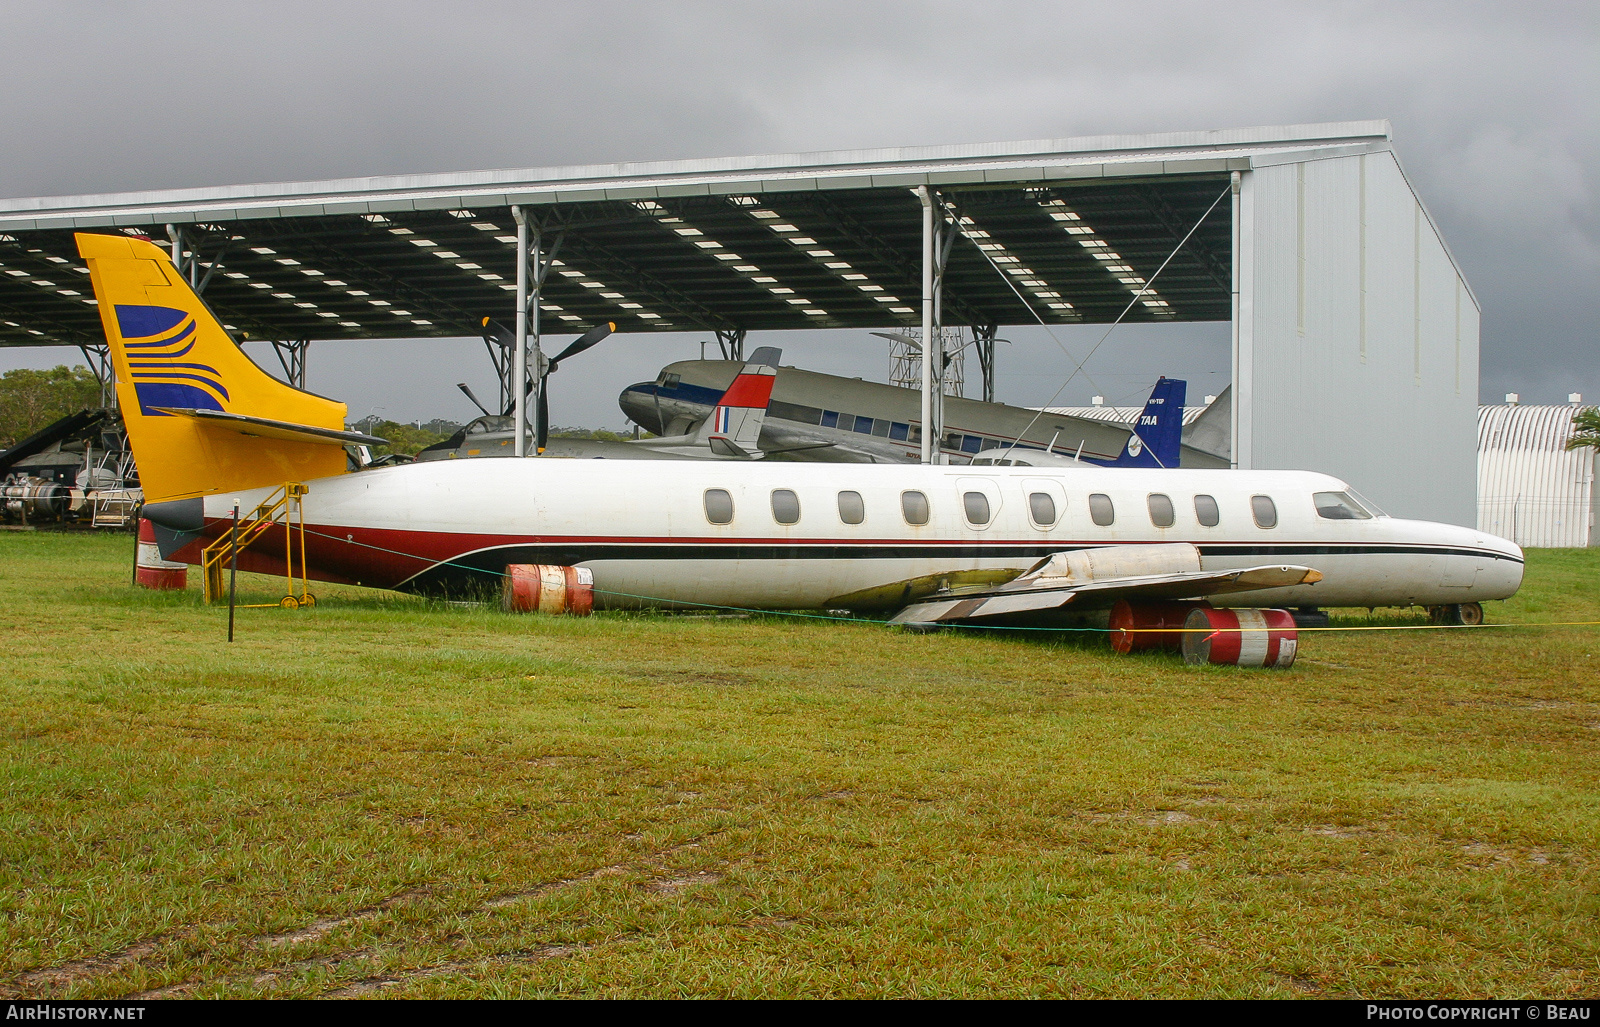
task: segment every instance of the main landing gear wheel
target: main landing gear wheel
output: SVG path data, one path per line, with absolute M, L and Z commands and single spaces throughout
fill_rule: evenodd
M 1484 622 L 1484 613 L 1481 604 L 1474 602 L 1463 604 L 1455 604 L 1429 607 L 1428 611 L 1431 622 L 1436 624 L 1477 626 Z

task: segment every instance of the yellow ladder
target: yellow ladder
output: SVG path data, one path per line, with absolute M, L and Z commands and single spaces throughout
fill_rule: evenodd
M 207 602 L 214 602 L 226 596 L 224 573 L 235 553 L 246 549 L 271 527 L 280 523 L 284 528 L 286 596 L 275 604 L 240 604 L 252 607 L 275 606 L 291 609 L 315 605 L 315 597 L 308 591 L 306 570 L 305 527 L 302 498 L 309 490 L 303 483 L 289 482 L 276 489 L 253 510 L 248 518 L 242 517 L 236 527 L 231 525 L 221 537 L 205 549 L 202 564 L 204 572 L 204 594 Z M 297 597 L 294 552 L 297 537 L 299 544 L 299 593 Z

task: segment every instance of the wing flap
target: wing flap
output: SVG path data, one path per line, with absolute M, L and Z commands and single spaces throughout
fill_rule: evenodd
M 388 445 L 388 440 L 360 433 L 298 424 L 208 409 L 156 407 L 159 412 L 170 415 L 190 418 L 209 425 L 250 437 L 257 437 L 341 447 L 345 445 Z

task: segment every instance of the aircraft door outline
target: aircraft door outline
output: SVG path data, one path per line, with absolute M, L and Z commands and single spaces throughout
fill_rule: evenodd
M 1003 502 L 999 484 L 994 479 L 975 477 L 957 477 L 955 481 L 958 502 L 962 510 L 964 525 L 971 530 L 987 530 L 1001 518 Z M 973 517 L 979 508 L 986 507 L 987 518 L 980 522 Z M 969 500 L 968 493 L 979 493 L 985 498 L 981 504 Z
M 1065 522 L 1067 511 L 1067 496 L 1064 488 L 1059 481 L 1039 478 L 1027 478 L 1020 481 L 1024 505 L 1028 512 L 1029 525 L 1036 530 L 1048 532 L 1053 530 Z M 1055 506 L 1055 518 L 1049 525 L 1043 524 L 1036 519 L 1032 496 L 1035 492 L 1050 496 Z

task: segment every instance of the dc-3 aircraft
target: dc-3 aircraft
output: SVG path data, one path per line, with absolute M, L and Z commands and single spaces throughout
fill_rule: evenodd
M 1227 438 L 1232 409 L 1226 391 L 1187 428 L 1182 425 L 1184 385 L 1175 379 L 1162 379 L 1134 427 L 1068 415 L 946 396 L 939 450 L 952 463 L 1014 458 L 1038 465 L 1068 466 L 1074 463 L 1125 466 L 1228 468 Z M 920 447 L 919 391 L 789 367 L 778 368 L 760 445 L 772 448 L 815 446 L 799 458 L 824 461 L 901 463 L 915 461 Z M 629 386 L 618 398 L 622 410 L 632 421 L 657 434 L 678 434 L 707 417 L 722 390 L 739 369 L 737 361 L 687 360 L 666 365 L 655 380 Z
M 547 416 L 542 409 L 533 433 L 538 454 L 559 458 L 618 459 L 761 459 L 769 454 L 758 446 L 781 350 L 764 346 L 755 351 L 726 390 L 715 398 L 713 407 L 692 433 L 626 441 L 548 437 Z M 418 461 L 514 455 L 515 430 L 512 417 L 485 414 L 446 440 L 426 448 L 417 455 Z
M 1481 617 L 1480 601 L 1508 597 L 1520 586 L 1524 557 L 1515 544 L 1473 529 L 1385 516 L 1336 477 L 1301 471 L 836 464 L 763 461 L 445 460 L 349 471 L 345 446 L 373 440 L 343 429 L 346 405 L 286 386 L 255 366 L 193 292 L 162 249 L 133 237 L 79 234 L 116 370 L 118 392 L 163 557 L 197 563 L 204 544 L 225 534 L 236 500 L 247 512 L 285 482 L 304 483 L 305 562 L 312 578 L 418 592 L 438 592 L 496 585 L 510 564 L 581 570 L 568 578 L 591 590 L 594 607 L 705 606 L 878 610 L 905 624 L 1000 623 L 1020 617 L 1047 624 L 1074 610 L 1125 604 L 1154 608 L 1172 600 L 1204 600 L 1239 609 L 1235 625 L 1262 624 L 1263 607 L 1431 605 L 1467 621 Z M 238 563 L 245 569 L 282 572 L 285 528 L 273 527 Z

